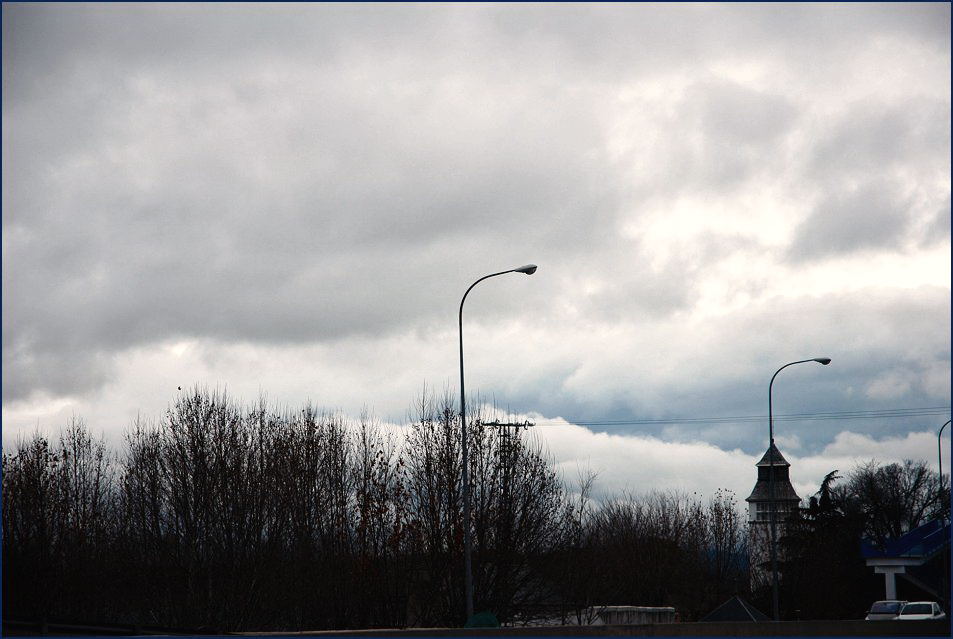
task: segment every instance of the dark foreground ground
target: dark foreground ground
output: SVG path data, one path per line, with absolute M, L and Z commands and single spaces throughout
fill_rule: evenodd
M 321 631 L 289 633 L 235 633 L 224 635 L 203 635 L 208 638 L 215 636 L 320 637 L 438 637 L 443 636 L 474 637 L 538 636 L 589 637 L 708 637 L 723 636 L 727 637 L 816 636 L 874 636 L 915 637 L 950 636 L 950 621 L 892 621 L 872 622 L 846 621 L 738 622 L 678 623 L 634 625 L 562 626 L 461 629 L 435 628 Z M 72 626 L 52 624 L 13 623 L 4 621 L 3 636 L 176 636 L 181 633 L 154 629 L 138 629 L 114 626 Z M 197 636 L 194 632 L 180 634 Z
M 943 636 L 950 637 L 950 622 L 946 621 L 901 622 L 897 621 L 879 622 L 853 621 L 797 621 L 793 622 L 737 622 L 677 623 L 634 625 L 511 627 L 495 629 L 445 629 L 441 628 L 425 629 L 390 630 L 335 631 L 296 633 L 292 636 L 360 636 L 364 637 L 433 636 L 487 637 L 512 636 L 561 636 L 586 637 L 655 636 L 682 637 L 705 636 Z

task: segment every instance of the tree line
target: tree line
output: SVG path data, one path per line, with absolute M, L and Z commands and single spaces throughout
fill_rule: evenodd
M 136 422 L 125 434 L 121 450 L 112 450 L 79 419 L 73 419 L 54 441 L 36 434 L 3 455 L 3 602 L 5 618 L 165 626 L 217 632 L 461 625 L 463 621 L 463 503 L 459 419 L 451 396 L 421 395 L 404 436 L 398 439 L 365 417 L 353 422 L 310 406 L 294 410 L 271 410 L 263 400 L 246 407 L 218 392 L 197 389 L 181 394 L 157 423 Z M 599 605 L 673 605 L 685 621 L 699 618 L 734 594 L 749 594 L 745 521 L 731 492 L 717 491 L 708 498 L 678 493 L 629 494 L 599 501 L 592 500 L 593 474 L 567 485 L 544 448 L 518 430 L 484 425 L 479 412 L 467 424 L 470 460 L 475 608 L 492 612 L 502 623 L 587 623 Z
M 860 554 L 859 541 L 862 537 L 882 548 L 890 541 L 931 520 L 940 519 L 948 522 L 950 515 L 950 489 L 948 476 L 941 477 L 923 461 L 906 460 L 902 463 L 880 464 L 870 461 L 860 464 L 842 477 L 837 469 L 826 475 L 817 494 L 809 498 L 807 507 L 799 509 L 787 525 L 786 535 L 781 543 L 783 553 L 781 590 L 782 614 L 787 618 L 810 618 L 819 619 L 862 618 L 872 602 L 884 598 L 884 576 L 872 572 Z M 937 593 L 924 592 L 918 598 L 945 599 L 950 577 L 950 552 L 948 546 L 944 553 L 932 561 Z

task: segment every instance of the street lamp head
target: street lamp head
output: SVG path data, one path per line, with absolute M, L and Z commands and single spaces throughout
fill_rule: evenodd
M 828 365 L 832 361 L 831 358 L 825 358 L 814 358 L 813 362 L 814 361 L 815 361 L 823 365 Z
M 514 268 L 514 272 L 517 272 L 529 275 L 535 273 L 538 267 L 534 264 L 528 264 L 515 269 Z

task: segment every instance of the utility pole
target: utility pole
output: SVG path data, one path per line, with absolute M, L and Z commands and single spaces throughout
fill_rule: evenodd
M 508 470 L 508 463 L 510 428 L 518 432 L 521 429 L 527 430 L 527 429 L 536 425 L 528 420 L 521 422 L 511 422 L 503 423 L 496 420 L 492 422 L 482 422 L 482 426 L 491 426 L 499 428 L 501 432 L 501 447 L 504 470 Z
M 482 422 L 483 426 L 498 427 L 500 434 L 500 483 L 502 514 L 498 519 L 498 534 L 497 553 L 498 569 L 506 573 L 510 570 L 513 529 L 512 501 L 510 495 L 510 485 L 512 481 L 512 470 L 511 466 L 512 450 L 511 433 L 535 426 L 533 422 L 528 421 L 520 422 L 502 422 L 496 420 L 492 422 Z
M 482 426 L 490 426 L 500 428 L 500 442 L 502 467 L 501 488 L 503 495 L 503 503 L 508 505 L 508 482 L 510 455 L 510 433 L 511 429 L 518 432 L 521 429 L 526 430 L 536 424 L 527 420 L 523 422 L 508 422 L 504 423 L 496 420 L 492 422 L 482 422 Z

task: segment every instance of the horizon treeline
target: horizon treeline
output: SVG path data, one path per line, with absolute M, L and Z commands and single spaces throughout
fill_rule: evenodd
M 462 625 L 464 604 L 460 426 L 451 395 L 419 397 L 406 436 L 399 439 L 363 417 L 355 423 L 308 405 L 299 410 L 272 411 L 263 400 L 245 407 L 220 393 L 197 388 L 181 395 L 157 423 L 136 422 L 125 434 L 121 450 L 112 450 L 75 417 L 53 442 L 37 433 L 3 455 L 3 602 L 5 618 L 166 627 L 218 632 Z M 581 476 L 577 486 L 566 486 L 546 450 L 518 430 L 484 425 L 478 412 L 467 425 L 470 460 L 475 611 L 491 611 L 502 623 L 591 622 L 590 608 L 605 605 L 671 605 L 685 621 L 698 619 L 734 594 L 750 595 L 746 554 L 746 519 L 731 493 L 720 489 L 707 498 L 673 492 L 622 495 L 596 502 L 590 498 L 595 475 Z M 926 505 L 914 518 L 928 516 Z

